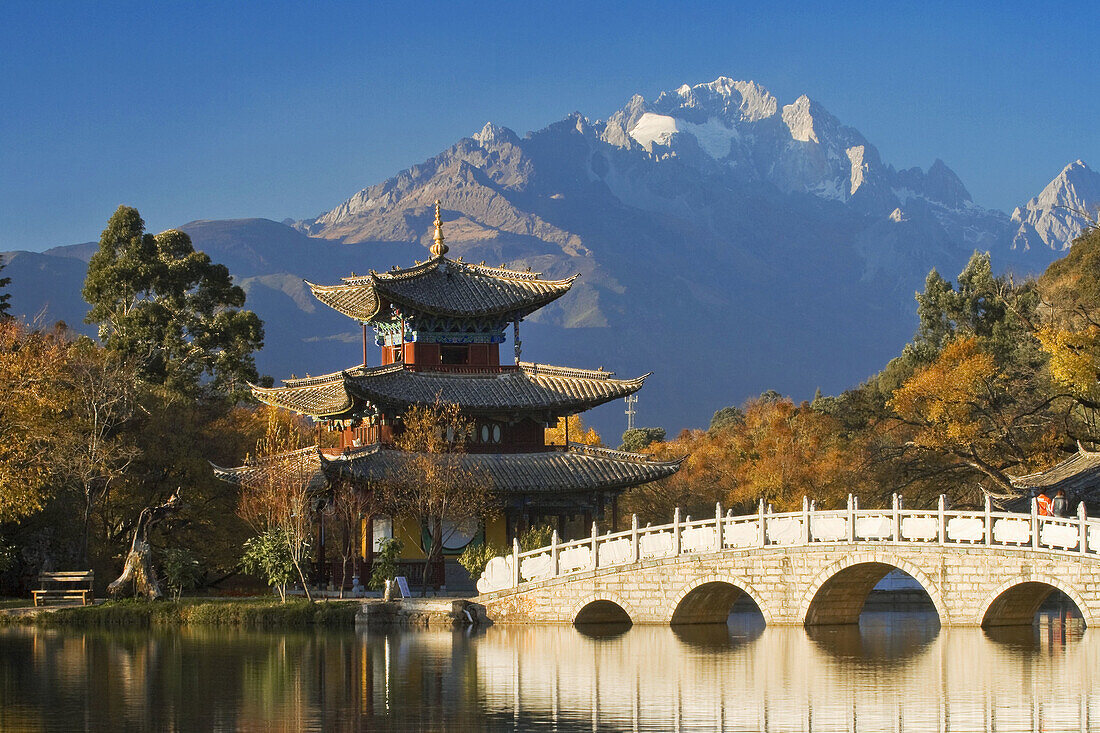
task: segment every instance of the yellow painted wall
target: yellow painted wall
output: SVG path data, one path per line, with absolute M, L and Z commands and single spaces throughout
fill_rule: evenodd
M 394 520 L 394 537 L 402 543 L 403 550 L 401 560 L 421 560 L 426 559 L 426 552 L 422 547 L 423 537 L 419 523 L 408 517 Z
M 507 535 L 507 524 L 504 515 L 494 515 L 487 520 L 485 527 L 485 536 L 487 543 L 495 545 L 502 548 L 510 547 L 510 539 Z

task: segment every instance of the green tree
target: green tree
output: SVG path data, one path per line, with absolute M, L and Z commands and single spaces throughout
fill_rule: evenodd
M 120 205 L 101 235 L 99 250 L 91 257 L 82 295 L 92 306 L 85 320 L 98 325 L 100 337 L 106 347 L 138 366 L 144 380 L 188 394 L 199 394 L 204 390 L 234 396 L 244 394 L 246 380 L 257 380 L 253 352 L 263 346 L 263 324 L 253 312 L 243 309 L 245 291 L 234 285 L 226 267 L 212 262 L 207 254 L 195 251 L 187 233 L 171 229 L 156 235 L 147 234 L 138 210 Z
M 638 452 L 653 443 L 657 442 L 661 442 L 665 439 L 666 433 L 665 428 L 655 427 L 645 427 L 641 428 L 629 429 L 622 434 L 622 443 L 617 450 L 623 451 Z
M 201 566 L 199 560 L 186 548 L 171 548 L 163 551 L 161 561 L 161 571 L 167 587 L 178 603 L 183 591 L 196 586 L 201 576 Z
M 382 589 L 387 580 L 393 580 L 397 574 L 397 562 L 403 549 L 402 543 L 398 540 L 390 538 L 383 541 L 380 546 L 379 550 L 375 555 L 369 581 L 369 587 L 378 590 Z
M 260 534 L 247 540 L 244 545 L 244 553 L 241 559 L 242 568 L 247 572 L 260 576 L 279 593 L 281 601 L 285 603 L 286 599 L 287 585 L 295 578 L 296 566 L 286 532 L 279 528 L 272 527 Z
M 733 406 L 727 406 L 716 411 L 713 415 L 709 424 L 708 432 L 712 434 L 720 431 L 732 429 L 744 423 L 744 413 L 739 407 Z
M 10 293 L 0 293 L 0 319 L 5 318 L 10 318 Z M 0 289 L 5 288 L 10 285 L 11 277 L 0 277 Z M 5 267 L 2 256 L 0 259 L 0 273 Z

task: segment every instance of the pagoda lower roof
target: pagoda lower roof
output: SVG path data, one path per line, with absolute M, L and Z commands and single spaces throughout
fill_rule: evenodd
M 406 312 L 454 318 L 479 318 L 493 316 L 510 319 L 522 317 L 548 304 L 569 290 L 577 276 L 559 280 L 542 280 L 541 274 L 465 263 L 438 256 L 412 267 L 381 273 L 371 271 L 368 275 L 343 278 L 341 284 L 325 286 L 307 282 L 315 297 L 341 313 L 365 323 L 377 320 L 391 320 L 390 305 Z
M 614 373 L 601 370 L 583 370 L 521 362 L 517 367 L 467 367 L 431 370 L 400 364 L 353 369 L 323 376 L 288 380 L 279 388 L 252 387 L 254 396 L 262 402 L 319 418 L 336 418 L 354 412 L 355 405 L 367 403 L 382 407 L 404 408 L 416 404 L 431 404 L 437 400 L 458 405 L 465 411 L 474 413 L 527 412 L 571 413 L 584 410 L 633 393 L 640 389 L 649 374 L 627 380 L 614 378 Z
M 574 494 L 595 491 L 616 491 L 670 476 L 678 470 L 682 461 L 655 461 L 648 456 L 570 443 L 566 450 L 553 450 L 529 453 L 473 454 L 446 454 L 440 460 L 454 460 L 462 470 L 473 472 L 484 471 L 491 484 L 492 491 L 500 496 L 517 495 Z M 332 479 L 343 479 L 365 482 L 379 482 L 399 477 L 406 468 L 414 454 L 376 444 L 333 456 L 321 455 L 322 470 Z
M 253 459 L 238 467 L 223 467 L 212 464 L 215 476 L 220 479 L 239 486 L 256 486 L 266 482 L 271 482 L 280 487 L 294 481 L 306 481 L 309 489 L 318 491 L 328 483 L 322 470 L 322 463 L 318 447 L 314 445 L 308 447 L 257 459 Z

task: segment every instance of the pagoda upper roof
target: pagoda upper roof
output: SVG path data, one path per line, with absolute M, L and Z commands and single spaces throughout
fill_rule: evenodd
M 583 410 L 632 394 L 641 388 L 648 374 L 630 380 L 616 379 L 611 371 L 574 369 L 523 362 L 515 367 L 458 367 L 427 370 L 403 364 L 356 368 L 324 376 L 287 380 L 281 388 L 252 387 L 254 396 L 262 402 L 316 417 L 337 417 L 351 410 L 358 401 L 385 407 L 403 408 L 415 404 L 429 404 L 437 400 L 458 405 L 466 412 L 535 412 L 570 413 Z
M 342 284 L 319 285 L 306 281 L 315 297 L 336 310 L 361 322 L 390 319 L 390 305 L 405 312 L 456 318 L 477 318 L 491 316 L 511 319 L 522 317 L 548 304 L 569 291 L 577 275 L 561 280 L 543 280 L 540 273 L 465 263 L 438 255 L 412 267 L 380 273 L 372 271 L 367 275 L 342 278 Z
M 472 472 L 484 471 L 491 482 L 491 489 L 499 495 L 543 495 L 583 493 L 598 490 L 620 490 L 670 476 L 678 470 L 682 461 L 657 461 L 648 456 L 570 443 L 567 449 L 527 453 L 473 454 L 441 454 L 440 460 L 455 460 L 461 469 Z M 387 449 L 377 444 L 334 456 L 321 455 L 322 470 L 331 478 L 343 478 L 361 481 L 382 481 L 400 475 L 414 454 L 394 449 Z

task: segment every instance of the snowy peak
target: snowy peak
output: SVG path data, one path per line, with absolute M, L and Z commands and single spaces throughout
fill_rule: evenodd
M 479 143 L 482 147 L 486 147 L 494 143 L 509 143 L 514 145 L 519 143 L 519 138 L 513 131 L 508 128 L 497 125 L 491 122 L 486 122 L 481 131 L 473 135 L 472 139 Z
M 793 140 L 801 142 L 811 142 L 819 144 L 823 141 L 817 132 L 825 125 L 835 129 L 839 124 L 837 120 L 820 106 L 805 95 L 801 95 L 794 103 L 783 107 L 782 120 L 787 127 Z
M 684 118 L 697 123 L 709 117 L 718 117 L 729 123 L 754 122 L 775 116 L 778 106 L 778 100 L 762 86 L 751 81 L 737 81 L 727 77 L 720 77 L 712 82 L 690 86 L 686 84 L 674 91 L 661 93 L 653 104 L 653 111 Z
M 1078 236 L 1090 219 L 1095 221 L 1100 211 L 1100 174 L 1091 169 L 1082 160 L 1076 160 L 1065 167 L 1043 190 L 1039 195 L 1013 211 L 1012 221 L 1019 225 L 1013 240 L 1013 249 L 1025 251 L 1035 248 L 1045 247 L 1057 250 L 1068 248 L 1070 242 Z

